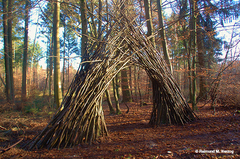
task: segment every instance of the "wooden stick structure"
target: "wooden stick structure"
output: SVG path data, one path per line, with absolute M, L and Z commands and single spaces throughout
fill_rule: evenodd
M 115 25 L 111 27 L 109 32 L 105 35 L 103 40 L 89 42 L 89 49 L 90 54 L 89 61 L 85 61 L 81 63 L 77 72 L 61 104 L 60 108 L 45 128 L 25 146 L 30 150 L 37 148 L 61 148 L 70 147 L 84 143 L 91 143 L 99 137 L 109 134 L 105 123 L 102 105 L 102 97 L 105 91 L 114 77 L 123 69 L 134 63 L 141 67 L 146 71 L 152 82 L 153 88 L 153 107 L 150 119 L 150 124 L 157 126 L 164 124 L 184 124 L 195 120 L 196 116 L 188 105 L 162 56 L 158 50 L 154 48 L 150 41 L 145 34 L 134 18 L 130 18 L 121 11 L 120 7 L 116 7 L 114 13 L 110 14 L 115 21 Z

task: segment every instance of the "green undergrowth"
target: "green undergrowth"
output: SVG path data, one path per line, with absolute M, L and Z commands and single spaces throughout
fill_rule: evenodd
M 50 115 L 50 116 L 54 113 L 56 109 L 53 105 L 53 97 L 43 96 L 36 96 L 31 99 L 27 101 L 26 102 L 24 105 L 22 112 L 27 114 L 38 115 Z

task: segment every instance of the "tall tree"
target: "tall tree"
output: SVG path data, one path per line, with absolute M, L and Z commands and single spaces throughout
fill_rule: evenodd
M 148 29 L 147 34 L 147 36 L 152 38 L 150 38 L 150 39 L 154 47 L 155 47 L 155 38 L 153 34 L 153 30 L 152 17 L 150 8 L 150 4 L 149 0 L 144 0 L 145 15 L 147 22 L 147 31 Z
M 65 62 L 66 48 L 66 17 L 67 16 L 63 15 L 64 16 L 62 21 L 63 23 L 64 30 L 63 33 L 63 61 L 62 76 L 62 96 L 64 96 L 64 90 L 65 76 Z
M 51 97 L 52 93 L 52 79 L 53 65 L 53 56 L 52 58 L 53 54 L 53 35 L 52 37 L 50 36 L 51 32 L 49 35 L 50 46 L 49 47 L 49 97 Z
M 199 66 L 198 66 L 199 78 L 199 94 L 197 99 L 204 100 L 206 100 L 206 86 L 205 71 L 205 55 L 204 40 L 204 32 L 201 27 L 198 27 L 197 30 L 197 46 L 198 50 L 197 57 Z M 199 15 L 197 18 L 197 26 L 201 26 L 200 21 Z
M 54 3 L 54 9 L 53 26 L 53 33 L 54 55 L 54 97 L 57 108 L 58 106 L 59 108 L 62 100 L 61 86 L 60 69 L 60 47 L 59 32 L 60 14 L 60 2 L 57 0 L 55 0 Z
M 10 80 L 9 73 L 10 75 L 9 64 L 8 45 L 8 38 L 7 34 L 8 34 L 7 28 L 8 30 L 7 23 L 8 16 L 7 13 L 7 1 L 3 0 L 2 2 L 3 10 L 3 27 L 4 43 L 4 52 L 5 68 L 5 81 L 6 83 L 5 90 L 7 101 L 11 102 L 10 101 Z
M 12 42 L 12 20 L 13 18 L 12 13 L 12 9 L 13 5 L 12 4 L 12 0 L 8 0 L 8 47 L 9 63 L 9 70 L 10 86 L 10 99 L 13 104 L 15 101 L 14 86 L 13 69 L 13 60 L 14 56 L 13 58 Z
M 128 78 L 129 78 L 127 73 L 128 71 L 127 67 L 125 70 L 124 68 L 121 72 L 121 81 L 122 95 L 123 99 L 122 97 L 122 102 L 132 102 L 131 94 L 129 84 Z
M 172 73 L 173 73 L 172 66 L 169 55 L 167 47 L 166 39 L 165 34 L 165 29 L 163 23 L 162 4 L 161 6 L 162 2 L 161 0 L 157 0 L 158 15 L 159 23 L 159 33 L 161 38 L 162 46 L 163 50 L 164 58 L 167 64 L 168 65 L 171 72 Z
M 80 10 L 81 14 L 82 28 L 82 32 L 81 47 L 81 51 L 82 61 L 84 61 L 88 60 L 89 56 L 87 50 L 87 43 L 88 39 L 87 34 L 87 5 L 86 0 L 80 0 Z
M 26 99 L 26 82 L 27 66 L 27 61 L 28 45 L 28 29 L 29 13 L 29 0 L 26 0 L 25 11 L 25 22 L 24 39 L 24 43 L 23 56 L 23 60 L 22 77 L 22 101 L 25 101 Z
M 196 27 L 196 15 L 197 17 L 196 10 L 196 4 L 195 0 L 190 0 L 190 43 L 190 51 L 192 55 L 192 76 L 193 74 L 192 81 L 192 108 L 193 110 L 197 110 L 196 103 L 196 91 L 197 87 L 196 80 L 196 39 L 197 41 L 196 34 L 197 36 Z
M 119 100 L 117 89 L 116 86 L 117 88 L 117 78 L 116 77 L 112 80 L 113 88 L 113 93 L 114 97 L 116 104 L 115 102 L 116 106 L 116 114 L 121 114 L 122 113 L 120 109 Z M 123 95 L 123 100 L 124 98 L 124 93 Z M 126 102 L 128 101 L 124 101 L 122 102 Z M 130 97 L 130 96 L 131 95 L 127 96 Z M 124 91 L 123 89 L 122 91 Z
M 122 96 L 122 102 L 132 102 L 131 94 L 129 85 L 128 78 L 129 78 L 127 72 L 129 71 L 127 71 L 128 69 L 126 68 L 122 70 L 121 71 L 121 80 Z M 126 13 L 127 9 L 126 10 L 125 5 L 127 1 L 121 0 L 120 1 L 121 11 Z M 116 87 L 116 92 L 118 93 L 117 81 L 117 77 L 116 75 L 116 79 L 115 83 L 116 85 L 115 89 Z

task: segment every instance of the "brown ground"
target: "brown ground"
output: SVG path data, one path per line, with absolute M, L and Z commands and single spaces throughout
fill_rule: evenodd
M 136 104 L 133 103 L 129 104 L 130 110 L 126 115 L 126 107 L 122 105 L 123 114 L 119 115 L 109 115 L 109 111 L 105 105 L 105 117 L 109 133 L 109 136 L 101 138 L 96 142 L 91 145 L 80 145 L 73 148 L 47 150 L 47 149 L 31 151 L 25 151 L 20 147 L 23 145 L 37 134 L 41 130 L 45 127 L 47 123 L 50 119 L 48 115 L 47 116 L 25 115 L 21 113 L 15 112 L 2 113 L 0 120 L 0 125 L 8 129 L 12 129 L 13 130 L 4 137 L 0 139 L 0 150 L 4 149 L 14 144 L 22 138 L 25 138 L 22 142 L 10 150 L 0 154 L 0 158 L 84 158 L 217 158 L 240 158 L 240 114 L 236 110 L 217 106 L 215 115 L 214 116 L 213 111 L 209 106 L 205 106 L 199 109 L 198 115 L 200 119 L 194 122 L 181 126 L 162 126 L 155 128 L 148 125 L 148 120 L 150 116 L 151 108 L 151 104 L 141 107 Z M 231 152 L 227 153 L 208 153 L 206 152 L 196 153 L 195 150 L 211 150 L 215 151 L 230 150 Z M 232 150 L 235 152 L 231 155 Z

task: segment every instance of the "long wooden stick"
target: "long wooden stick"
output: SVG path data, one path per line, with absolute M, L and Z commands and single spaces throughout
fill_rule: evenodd
M 0 155 L 1 154 L 9 150 L 14 147 L 18 144 L 23 141 L 23 138 L 19 140 L 19 141 L 5 149 L 1 150 L 0 151 L 1 151 Z

